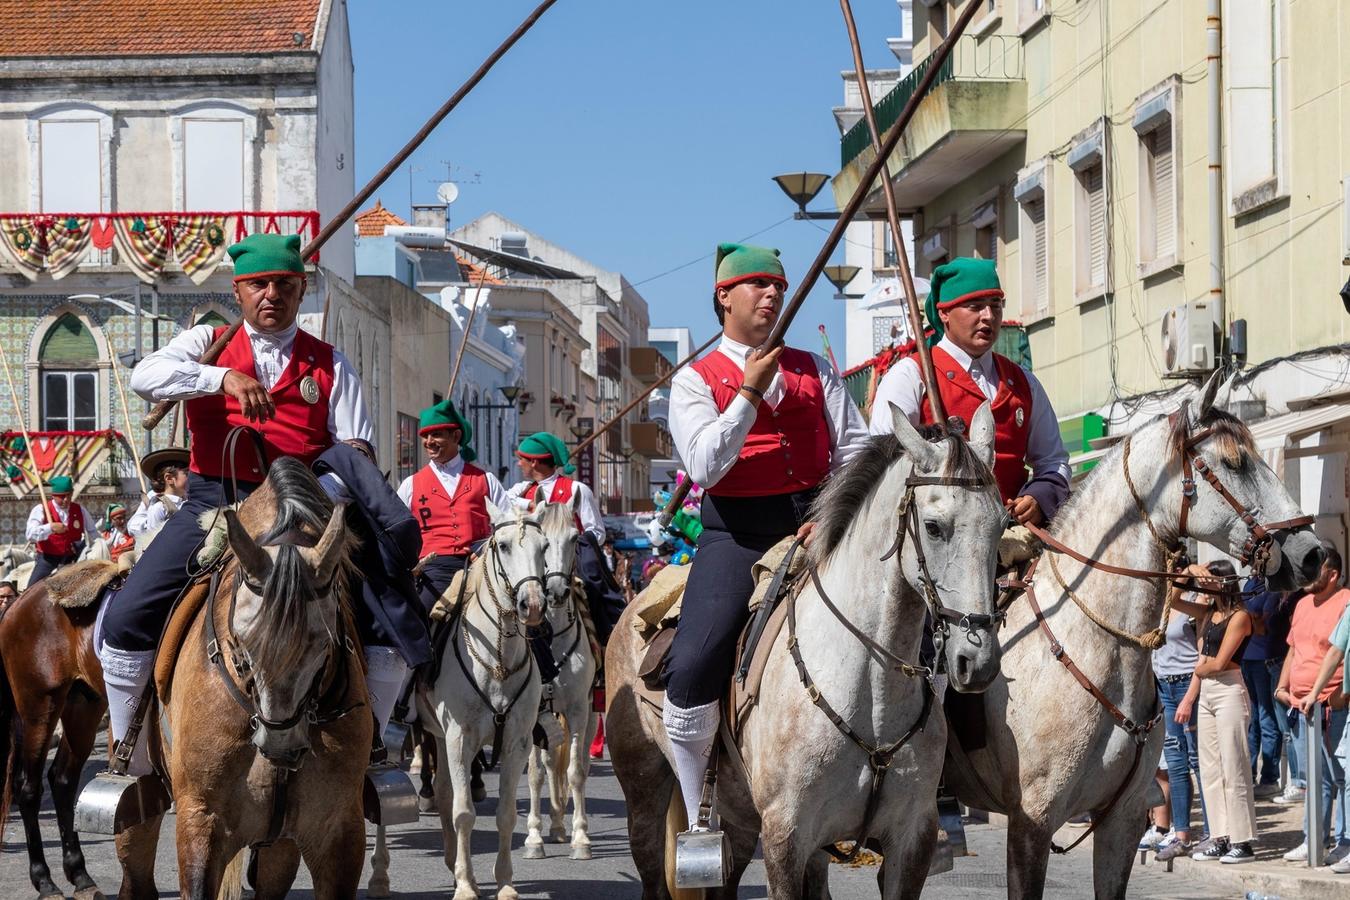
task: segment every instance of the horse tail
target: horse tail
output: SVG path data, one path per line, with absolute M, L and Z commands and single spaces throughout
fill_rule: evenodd
M 3 833 L 13 798 L 12 794 L 18 767 L 19 742 L 15 733 L 18 718 L 14 694 L 5 670 L 2 657 L 0 657 L 0 752 L 3 756 L 3 771 L 0 776 L 3 786 L 0 790 L 0 833 Z
M 243 895 L 243 881 L 244 863 L 246 856 L 250 851 L 246 848 L 237 853 L 227 865 L 222 877 L 220 888 L 217 894 L 217 900 L 240 900 Z

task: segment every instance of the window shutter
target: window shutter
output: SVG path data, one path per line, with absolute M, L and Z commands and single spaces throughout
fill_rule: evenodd
M 58 319 L 44 337 L 39 352 L 39 359 L 44 366 L 78 364 L 94 365 L 99 359 L 97 345 L 93 336 L 80 320 L 69 312 Z
M 1048 285 L 1048 248 L 1046 228 L 1045 201 L 1043 197 L 1026 204 L 1026 212 L 1032 227 L 1033 263 L 1033 292 L 1036 309 L 1042 311 L 1049 308 Z
M 1150 139 L 1151 150 L 1150 161 L 1154 196 L 1155 236 L 1154 259 L 1173 255 L 1176 251 L 1174 158 L 1172 148 L 1172 133 L 1170 119 L 1164 126 L 1151 132 Z
M 1083 186 L 1087 196 L 1088 204 L 1089 233 L 1088 262 L 1089 284 L 1094 287 L 1104 285 L 1106 280 L 1107 237 L 1106 232 L 1106 203 L 1103 179 L 1103 166 L 1099 164 L 1091 167 L 1083 173 Z

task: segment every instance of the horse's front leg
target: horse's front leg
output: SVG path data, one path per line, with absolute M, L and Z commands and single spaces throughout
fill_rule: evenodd
M 204 799 L 194 796 L 177 798 L 177 855 L 179 872 L 180 894 L 183 900 L 216 900 L 226 867 L 240 847 L 237 840 L 228 840 L 222 829 L 215 826 L 219 819 L 210 812 Z
M 388 873 L 390 858 L 387 846 L 386 827 L 382 824 L 376 827 L 376 835 L 375 848 L 371 858 L 372 873 L 367 886 L 367 898 L 387 898 L 391 896 L 391 887 Z
M 1008 819 L 1007 848 L 1007 870 L 1008 896 L 1038 900 L 1043 896 L 1053 833 L 1053 829 L 1045 822 L 1034 820 L 1019 808 L 1011 812 Z
M 478 748 L 467 740 L 457 724 L 449 720 L 448 713 L 442 712 L 442 723 L 446 736 L 443 746 L 445 750 L 435 777 L 437 805 L 441 811 L 446 862 L 453 871 L 456 884 L 454 900 L 473 900 L 479 896 L 473 872 L 471 840 L 476 816 L 470 793 L 469 770 Z M 443 781 L 448 781 L 450 797 L 445 797 L 446 790 L 441 787 Z
M 810 835 L 806 834 L 796 810 L 786 809 L 781 806 L 763 816 L 761 834 L 769 900 L 797 900 L 802 894 L 807 865 L 814 848 L 810 843 Z
M 882 846 L 884 860 L 879 878 L 883 900 L 907 900 L 921 895 L 936 847 L 939 824 L 935 800 L 936 786 L 931 791 L 925 786 L 909 795 L 918 798 L 934 798 L 928 802 L 911 803 L 906 815 L 896 818 L 888 829 Z
M 327 845 L 305 855 L 305 861 L 312 874 L 315 900 L 356 900 L 363 866 L 366 840 L 364 821 L 359 814 L 345 817 L 342 822 L 332 826 L 332 836 Z
M 544 753 L 537 748 L 531 747 L 528 754 L 529 811 L 527 817 L 527 835 L 524 848 L 524 859 L 545 859 L 542 834 L 541 798 L 544 780 L 546 775 L 545 768 Z
M 155 866 L 158 842 L 163 818 L 162 814 L 139 824 L 126 829 L 115 837 L 116 852 L 123 874 L 117 900 L 152 900 L 158 896 L 155 880 Z
M 571 735 L 571 752 L 567 775 L 573 805 L 571 859 L 584 860 L 592 858 L 591 844 L 588 832 L 588 820 L 585 808 L 585 791 L 590 762 L 588 752 L 596 727 L 597 715 L 589 710 L 587 704 L 582 706 L 581 726 Z
M 65 737 L 49 772 L 49 778 L 63 849 L 63 866 L 66 876 L 75 888 L 74 898 L 81 900 L 102 896 L 87 869 L 78 831 L 74 827 L 74 815 L 81 772 L 92 751 L 102 717 L 106 709 L 106 703 L 100 700 L 82 699 L 73 695 L 68 698 L 62 720 Z
M 45 857 L 39 819 L 43 792 L 42 773 L 51 739 L 60 711 L 66 701 L 66 691 L 62 690 L 59 694 L 44 697 L 29 708 L 20 708 L 17 721 L 10 727 L 20 726 L 17 755 L 11 767 L 17 801 L 22 817 L 29 859 L 29 876 L 40 897 L 63 896 L 63 892 L 56 887 Z
M 537 706 L 537 700 L 534 705 L 520 704 L 515 714 L 518 722 L 507 724 L 507 733 L 513 734 L 512 738 L 504 740 L 505 746 L 501 754 L 499 768 L 499 794 L 497 803 L 496 820 L 499 842 L 494 869 L 498 900 L 517 900 L 519 894 L 513 884 L 513 870 L 511 858 L 512 835 L 517 818 L 516 795 L 518 780 L 530 747 L 530 730 L 534 719 L 521 720 Z

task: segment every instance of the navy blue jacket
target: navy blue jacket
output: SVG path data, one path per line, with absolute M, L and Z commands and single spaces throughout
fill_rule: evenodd
M 356 562 L 363 577 L 354 611 L 364 645 L 396 647 L 410 668 L 427 663 L 431 657 L 426 616 L 417 595 L 411 573 L 421 556 L 422 538 L 417 524 L 410 511 L 373 463 L 352 447 L 340 442 L 324 452 L 312 465 L 316 474 L 333 473 L 342 480 L 354 501 L 347 506 L 347 524 L 362 541 Z

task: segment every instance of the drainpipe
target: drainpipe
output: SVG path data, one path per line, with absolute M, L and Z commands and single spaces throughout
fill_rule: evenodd
M 1210 207 L 1209 238 L 1209 296 L 1212 318 L 1219 331 L 1219 347 L 1222 352 L 1226 350 L 1227 321 L 1223 288 L 1223 268 L 1225 203 L 1222 180 L 1222 109 L 1223 95 L 1221 79 L 1221 0 L 1207 0 L 1206 37 L 1208 100 L 1208 180 Z

